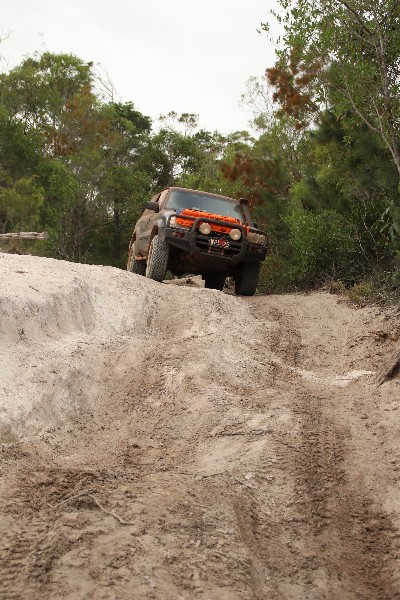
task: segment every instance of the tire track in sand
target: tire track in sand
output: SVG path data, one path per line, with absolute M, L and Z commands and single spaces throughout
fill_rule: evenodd
M 288 304 L 281 298 L 263 299 L 264 304 L 262 316 L 258 313 L 258 317 L 276 320 L 281 326 L 265 341 L 269 348 L 275 348 L 279 358 L 279 369 L 275 376 L 283 399 L 291 412 L 291 436 L 273 436 L 278 455 L 285 466 L 286 474 L 294 483 L 292 492 L 294 499 L 292 509 L 281 515 L 280 527 L 275 523 L 276 548 L 280 547 L 280 562 L 275 564 L 275 594 L 277 598 L 327 598 L 391 600 L 399 597 L 397 556 L 399 551 L 399 533 L 389 514 L 381 509 L 381 498 L 374 496 L 364 485 L 362 474 L 356 479 L 354 475 L 355 452 L 352 428 L 344 422 L 354 397 L 363 395 L 354 382 L 351 394 L 345 394 L 331 384 L 321 385 L 322 378 L 316 378 L 315 382 L 305 381 L 300 374 L 302 366 L 310 370 L 314 366 L 325 374 L 327 383 L 333 379 L 337 367 L 337 347 L 344 343 L 338 317 L 323 328 L 324 336 L 319 339 L 317 327 L 305 331 L 316 317 L 311 297 L 288 297 Z M 281 552 L 283 532 L 291 552 Z M 285 587 L 279 584 L 285 580 L 291 582 L 291 586 Z M 273 560 L 273 553 L 266 552 L 269 561 Z M 259 308 L 261 298 L 252 301 Z M 332 323 L 339 324 L 338 330 L 332 329 Z M 321 345 L 316 353 L 315 340 Z M 300 377 L 294 376 L 298 370 Z

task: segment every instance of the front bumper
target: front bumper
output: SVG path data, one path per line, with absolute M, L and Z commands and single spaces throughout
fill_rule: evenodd
M 236 241 L 232 240 L 227 234 L 220 234 L 213 232 L 209 235 L 201 234 L 198 230 L 200 223 L 206 222 L 221 226 L 229 226 L 233 228 L 231 224 L 218 219 L 214 219 L 205 217 L 198 217 L 193 221 L 193 218 L 187 217 L 188 221 L 192 222 L 191 227 L 170 227 L 170 220 L 173 215 L 169 215 L 163 227 L 159 227 L 158 235 L 169 244 L 178 248 L 192 256 L 201 255 L 201 259 L 209 259 L 213 261 L 219 261 L 227 265 L 235 265 L 242 262 L 255 262 L 264 260 L 268 249 L 268 243 L 266 233 L 252 227 L 249 231 L 265 235 L 266 239 L 265 245 L 253 244 L 246 241 L 246 229 L 239 223 L 233 227 L 240 230 L 242 235 L 240 240 Z M 185 218 L 181 214 L 179 218 Z M 224 244 L 229 241 L 229 245 Z

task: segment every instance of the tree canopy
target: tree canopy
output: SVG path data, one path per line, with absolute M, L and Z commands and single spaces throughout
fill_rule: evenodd
M 36 228 L 49 234 L 46 242 L 24 242 L 24 250 L 64 259 L 125 267 L 129 237 L 146 201 L 158 191 L 172 184 L 237 197 L 248 197 L 257 225 L 268 230 L 272 248 L 263 267 L 261 289 L 268 291 L 304 289 L 335 281 L 348 288 L 367 281 L 390 290 L 399 290 L 400 221 L 399 172 L 399 5 L 397 1 L 347 0 L 280 0 L 284 33 L 274 65 L 267 66 L 265 80 L 252 77 L 241 100 L 253 110 L 252 133 L 241 130 L 228 134 L 198 128 L 199 115 L 172 111 L 155 121 L 138 110 L 133 102 L 116 102 L 101 95 L 95 86 L 96 76 L 92 65 L 71 54 L 54 54 L 47 52 L 24 59 L 21 64 L 0 74 L 0 227 L 3 233 Z
M 276 90 L 274 99 L 281 103 L 283 111 L 301 121 L 305 114 L 318 111 L 319 107 L 330 108 L 334 105 L 336 116 L 345 118 L 347 126 L 358 126 L 361 121 L 374 133 L 378 134 L 395 162 L 400 178 L 400 144 L 399 139 L 400 117 L 400 3 L 396 0 L 280 0 L 281 7 L 286 11 L 282 20 L 284 28 L 283 45 L 279 50 L 277 64 L 267 69 L 267 77 Z

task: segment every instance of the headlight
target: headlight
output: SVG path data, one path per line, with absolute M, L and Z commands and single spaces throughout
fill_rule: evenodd
M 177 225 L 176 216 L 171 216 L 169 223 L 169 225 L 171 228 L 175 228 L 179 225 Z
M 229 236 L 230 236 L 232 240 L 237 241 L 241 238 L 241 231 L 238 229 L 233 229 L 229 232 Z
M 266 237 L 265 235 L 252 232 L 251 232 L 247 234 L 246 240 L 250 243 L 261 245 L 264 245 L 266 241 Z
M 204 222 L 200 224 L 199 231 L 204 235 L 209 235 L 211 231 L 211 227 L 209 223 L 205 222 Z

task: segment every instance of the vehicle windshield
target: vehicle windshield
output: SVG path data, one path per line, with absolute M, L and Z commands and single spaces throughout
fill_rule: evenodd
M 202 211 L 223 216 L 232 217 L 238 219 L 242 222 L 244 221 L 242 210 L 239 202 L 222 198 L 217 196 L 212 196 L 204 194 L 180 190 L 172 190 L 167 201 L 166 208 L 177 210 L 182 209 L 189 209 Z

